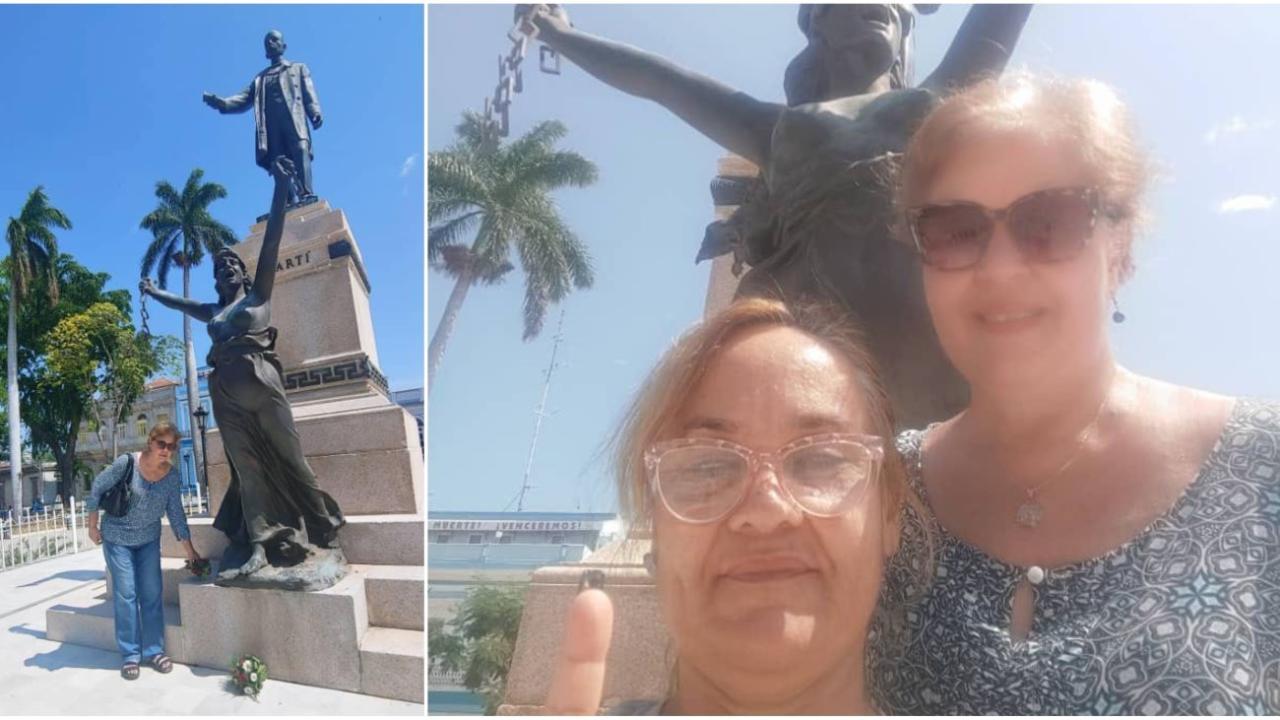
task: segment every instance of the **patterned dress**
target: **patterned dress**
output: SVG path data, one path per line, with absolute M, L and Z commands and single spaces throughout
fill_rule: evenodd
M 913 714 L 1212 714 L 1263 715 L 1280 713 L 1280 404 L 1241 399 L 1197 477 L 1171 508 L 1134 539 L 1099 558 L 1050 570 L 1035 590 L 1034 617 L 1029 635 L 1020 642 L 1009 637 L 1010 599 L 1028 569 L 1006 564 L 948 534 L 932 517 L 922 518 L 907 509 L 903 548 L 888 566 L 880 605 L 869 639 L 868 664 L 874 700 L 885 712 Z M 921 431 L 907 431 L 897 438 L 912 485 L 927 504 L 920 475 Z M 921 522 L 934 525 L 933 577 L 922 582 L 926 562 Z

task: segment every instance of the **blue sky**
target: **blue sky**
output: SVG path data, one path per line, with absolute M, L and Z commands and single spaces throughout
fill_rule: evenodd
M 1142 138 L 1161 169 L 1150 200 L 1154 221 L 1137 248 L 1137 276 L 1118 295 L 1128 321 L 1112 330 L 1117 356 L 1130 370 L 1227 394 L 1280 397 L 1280 334 L 1274 330 L 1280 303 L 1280 142 L 1280 95 L 1268 88 L 1280 57 L 1280 6 L 1044 6 L 1033 9 L 1012 64 L 1036 71 L 1097 78 L 1114 85 L 1129 103 Z M 513 137 L 545 119 L 560 118 L 570 130 L 564 144 L 597 162 L 599 183 L 557 195 L 564 216 L 595 255 L 596 286 L 564 302 L 564 331 L 531 476 L 526 510 L 613 510 L 610 468 L 603 450 L 627 403 L 658 357 L 703 311 L 709 264 L 692 264 L 706 224 L 713 219 L 708 183 L 723 151 L 661 108 L 615 91 L 567 63 L 561 76 L 539 74 L 535 49 L 526 62 L 523 94 L 514 97 L 511 112 Z M 527 344 L 520 340 L 522 278 L 514 272 L 504 285 L 472 289 L 437 377 L 430 408 L 430 507 L 441 510 L 504 510 L 524 478 L 558 310 L 551 311 L 543 337 Z M 782 70 L 803 45 L 792 5 L 569 6 L 578 28 L 644 48 L 763 99 L 782 101 Z M 497 81 L 496 58 L 510 49 L 511 6 L 433 6 L 428 9 L 428 149 L 445 148 L 463 109 L 479 109 Z M 946 6 L 917 24 L 917 74 L 921 79 L 937 65 L 968 6 Z M 453 283 L 430 271 L 428 331 L 434 330 Z
M 394 390 L 423 385 L 423 8 L 412 6 L 157 6 L 0 6 L 4 107 L 0 126 L 0 220 L 16 214 L 31 189 L 42 183 L 54 204 L 68 214 L 75 228 L 59 233 L 60 248 L 90 268 L 111 274 L 110 288 L 136 289 L 141 258 L 150 236 L 138 223 L 155 206 L 154 185 L 161 178 L 180 188 L 193 168 L 204 168 L 206 180 L 224 185 L 229 195 L 210 206 L 215 217 L 244 237 L 257 216 L 269 209 L 271 178 L 254 164 L 253 114 L 221 115 L 201 102 L 203 90 L 225 96 L 239 92 L 266 63 L 261 42 L 268 29 L 281 29 L 288 45 L 286 58 L 309 64 L 323 111 L 324 126 L 315 132 L 314 185 L 319 196 L 346 212 L 372 283 L 371 305 L 382 369 Z M 151 331 L 181 336 L 181 315 L 150 303 Z M 192 270 L 192 295 L 213 300 L 212 269 L 207 261 Z M 196 354 L 201 363 L 210 344 L 202 326 L 195 324 Z M 170 274 L 170 288 L 182 289 L 177 267 Z

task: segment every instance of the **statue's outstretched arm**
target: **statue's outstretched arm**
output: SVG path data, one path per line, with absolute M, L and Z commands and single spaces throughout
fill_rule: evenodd
M 226 98 L 222 98 L 213 93 L 206 92 L 201 96 L 204 102 L 223 114 L 232 114 L 245 112 L 253 107 L 254 83 L 252 80 L 244 91 Z
M 139 282 L 140 293 L 153 297 L 164 306 L 184 313 L 199 321 L 207 323 L 211 320 L 216 310 L 216 306 L 180 296 L 155 287 L 149 278 L 145 278 Z
M 920 86 L 943 92 L 958 90 L 989 76 L 1001 74 L 1009 60 L 1032 8 L 1029 4 L 1009 5 L 975 4 L 969 11 L 939 66 Z
M 291 161 L 283 156 L 278 156 L 273 162 L 271 171 L 276 183 L 269 215 L 257 264 L 253 286 L 251 291 L 259 302 L 266 302 L 271 299 L 278 260 L 279 247 L 282 239 L 285 211 L 289 189 L 295 170 Z
M 626 93 L 657 102 L 721 146 L 762 167 L 767 161 L 773 129 L 784 106 L 760 101 L 710 78 L 680 67 L 658 56 L 627 45 L 603 39 L 574 29 L 563 18 L 544 11 L 534 11 L 530 18 L 540 40 L 598 79 Z

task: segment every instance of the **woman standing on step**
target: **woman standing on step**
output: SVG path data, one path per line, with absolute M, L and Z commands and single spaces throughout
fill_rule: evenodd
M 121 455 L 95 479 L 86 505 L 89 536 L 94 543 L 102 544 L 107 566 L 110 572 L 116 641 L 124 658 L 121 674 L 127 681 L 138 678 L 140 662 L 145 662 L 163 674 L 172 671 L 172 661 L 164 652 L 164 627 L 160 540 L 162 515 L 167 515 L 176 538 L 183 544 L 188 560 L 194 563 L 202 559 L 192 544 L 181 499 L 181 479 L 173 460 L 181 435 L 171 423 L 159 422 L 149 432 L 146 449 L 132 458 L 133 475 L 126 479 L 131 489 L 127 513 L 120 517 L 105 515 L 99 528 L 99 504 L 104 493 L 119 482 L 130 466 L 130 455 Z

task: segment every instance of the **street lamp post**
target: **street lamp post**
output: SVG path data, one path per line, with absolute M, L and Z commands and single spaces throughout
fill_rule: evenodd
M 208 499 L 207 470 L 207 455 L 206 432 L 208 412 L 202 405 L 192 413 L 195 416 L 200 434 L 201 450 L 201 455 L 203 463 L 203 471 L 201 481 L 203 488 L 203 496 Z

